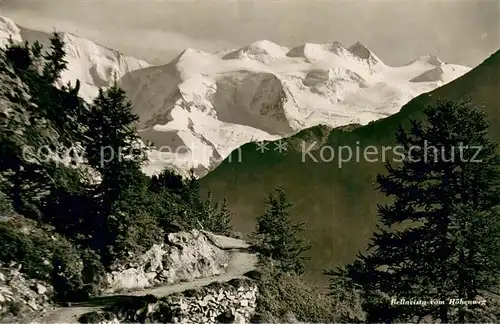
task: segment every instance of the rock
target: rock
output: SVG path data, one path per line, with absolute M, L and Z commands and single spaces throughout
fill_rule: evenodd
M 144 272 L 140 270 L 131 268 L 120 272 L 116 271 L 107 274 L 107 282 L 109 287 L 110 287 L 109 291 L 117 291 L 127 289 L 142 289 L 149 286 L 149 280 Z
M 204 234 L 197 230 L 193 230 L 189 232 L 184 232 L 172 233 L 168 235 L 168 240 L 170 245 L 165 248 L 168 250 L 163 259 L 164 264 L 168 266 L 169 278 L 175 277 L 174 281 L 185 279 L 190 281 L 196 278 L 203 277 L 207 277 L 219 274 L 223 268 L 223 264 L 229 262 L 229 254 L 225 251 L 217 247 L 210 242 Z
M 148 313 L 148 315 L 153 313 L 157 310 L 158 306 L 158 304 L 156 303 L 150 303 L 152 304 L 148 304 L 146 312 L 147 315 Z
M 39 283 L 37 283 L 31 288 L 39 294 L 42 295 L 46 293 L 47 292 L 47 288 L 41 284 Z
M 141 289 L 155 285 L 170 284 L 185 281 L 189 282 L 197 278 L 204 278 L 222 274 L 227 267 L 230 257 L 230 253 L 213 244 L 206 234 L 196 230 L 182 232 L 170 233 L 165 244 L 155 244 L 147 251 L 141 255 L 136 256 L 130 255 L 130 259 L 139 261 L 125 264 L 117 264 L 112 267 L 115 271 L 107 275 L 108 287 L 107 292 L 110 293 L 128 289 Z
M 2 316 L 2 312 L 15 306 L 16 312 L 20 315 L 16 315 L 16 319 L 22 322 L 24 316 L 28 317 L 34 315 L 32 312 L 37 313 L 43 312 L 46 307 L 50 305 L 53 288 L 48 284 L 42 281 L 28 278 L 21 270 L 21 264 L 16 263 L 12 263 L 8 266 L 0 263 L 0 319 Z
M 40 308 L 39 307 L 35 302 L 34 300 L 31 300 L 26 303 L 30 308 L 31 308 L 36 311 Z
M 145 274 L 145 277 L 150 281 L 152 281 L 157 275 L 157 273 L 155 272 L 149 272 Z
M 249 291 L 243 295 L 243 298 L 250 300 L 254 298 L 255 297 L 255 293 L 253 291 Z
M 300 323 L 297 319 L 295 315 L 291 312 L 287 312 L 285 315 L 285 320 L 286 318 L 287 323 Z
M 188 309 L 189 308 L 189 304 L 187 302 L 183 301 L 181 301 L 180 305 L 180 309 L 183 311 Z
M 235 316 L 234 321 L 233 323 L 236 324 L 246 324 L 248 322 L 246 318 L 242 315 L 238 313 L 237 313 L 233 316 Z
M 167 308 L 177 314 L 177 318 L 171 320 L 176 323 L 249 323 L 251 315 L 255 313 L 255 303 L 248 299 L 240 296 L 246 296 L 255 299 L 255 295 L 251 286 L 247 287 L 242 291 L 229 285 L 224 285 L 223 288 L 216 289 L 210 288 L 200 289 L 197 293 L 184 295 L 178 294 L 168 296 L 160 302 L 147 305 L 147 312 L 144 307 L 131 311 L 140 311 L 145 318 L 144 322 L 155 322 L 158 318 L 158 312 L 162 312 Z M 125 322 L 138 320 L 136 318 L 125 318 L 121 319 Z M 128 309 L 126 313 L 131 313 Z
M 145 252 L 141 259 L 142 259 L 142 263 L 146 263 L 145 269 L 150 272 L 157 272 L 163 270 L 163 257 L 165 253 L 168 253 L 163 249 L 164 245 L 163 244 L 159 245 L 158 244 L 154 244 L 147 252 Z

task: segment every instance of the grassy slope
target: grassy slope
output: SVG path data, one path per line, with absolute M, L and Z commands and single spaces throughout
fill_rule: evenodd
M 296 219 L 305 222 L 307 229 L 307 235 L 313 246 L 309 263 L 308 276 L 318 283 L 325 284 L 325 279 L 321 274 L 323 269 L 352 261 L 358 251 L 364 251 L 376 225 L 377 205 L 386 199 L 376 191 L 374 181 L 376 174 L 384 171 L 384 162 L 372 163 L 364 161 L 346 163 L 340 169 L 336 159 L 328 163 L 314 162 L 308 157 L 302 162 L 301 141 L 324 140 L 325 144 L 333 147 L 347 145 L 355 149 L 358 141 L 362 153 L 365 146 L 372 145 L 379 147 L 394 145 L 394 133 L 399 124 L 407 124 L 409 118 L 420 118 L 423 107 L 439 98 L 459 99 L 467 95 L 476 103 L 485 105 L 492 124 L 491 137 L 500 142 L 500 129 L 499 125 L 500 111 L 500 50 L 479 66 L 461 78 L 429 93 L 417 97 L 402 108 L 400 112 L 390 117 L 350 131 L 336 129 L 331 131 L 327 128 L 318 126 L 301 132 L 287 140 L 289 144 L 287 152 L 281 154 L 273 150 L 274 144 L 267 145 L 270 149 L 263 154 L 257 151 L 255 144 L 247 144 L 242 147 L 242 162 L 238 164 L 236 150 L 233 154 L 233 161 L 226 160 L 215 170 L 202 179 L 202 187 L 212 189 L 215 198 L 227 197 L 231 210 L 235 213 L 234 220 L 235 230 L 248 234 L 254 229 L 255 217 L 263 212 L 263 201 L 267 193 L 280 184 L 284 186 L 295 205 L 294 212 Z M 314 155 L 319 156 L 319 150 Z

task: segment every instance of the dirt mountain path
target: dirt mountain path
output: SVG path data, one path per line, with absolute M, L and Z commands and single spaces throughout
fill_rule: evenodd
M 136 296 L 143 296 L 151 294 L 160 297 L 166 296 L 173 293 L 180 292 L 191 289 L 197 289 L 207 285 L 213 282 L 226 282 L 238 278 L 242 278 L 244 274 L 252 270 L 256 269 L 258 260 L 257 255 L 249 251 L 249 245 L 241 240 L 216 235 L 209 233 L 205 233 L 208 239 L 215 245 L 222 249 L 227 250 L 231 257 L 225 273 L 217 276 L 196 279 L 192 281 L 173 284 L 117 294 L 95 297 L 89 301 L 73 305 L 69 307 L 59 307 L 49 311 L 37 319 L 31 322 L 32 324 L 39 323 L 55 324 L 56 323 L 78 323 L 78 318 L 85 313 L 100 310 L 122 299 L 130 298 Z

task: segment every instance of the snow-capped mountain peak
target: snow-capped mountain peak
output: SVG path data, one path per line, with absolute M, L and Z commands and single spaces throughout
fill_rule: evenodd
M 439 57 L 435 55 L 427 54 L 428 55 L 423 55 L 407 64 L 408 65 L 416 63 L 420 63 L 432 65 L 437 67 L 441 66 L 445 64 Z
M 335 42 L 320 44 L 308 43 L 292 48 L 287 54 L 288 57 L 303 57 L 309 60 L 320 60 L 329 55 L 334 54 L 340 56 L 345 56 L 348 51 L 347 49 L 343 47 L 341 43 L 334 41 Z
M 378 64 L 383 62 L 370 50 L 370 49 L 360 42 L 356 41 L 353 45 L 351 45 L 348 49 L 352 54 L 361 59 L 366 60 L 371 64 Z
M 168 164 L 179 170 L 197 169 L 200 175 L 212 169 L 233 150 L 250 141 L 273 140 L 321 123 L 334 127 L 354 123 L 364 124 L 392 114 L 414 97 L 452 80 L 469 70 L 465 67 L 444 65 L 442 71 L 431 72 L 436 66 L 428 64 L 417 64 L 400 68 L 388 66 L 364 45 L 358 42 L 347 48 L 338 42 L 320 44 L 308 43 L 289 49 L 269 41 L 261 40 L 235 50 L 221 51 L 211 54 L 191 49 L 185 50 L 169 64 L 136 71 L 125 76 L 120 82 L 129 95 L 135 110 L 140 116 L 140 135 L 146 140 L 154 142 L 159 150 L 151 153 L 151 164 L 146 168 L 146 173 L 156 173 Z M 431 74 L 419 80 L 419 76 L 427 72 Z
M 117 51 L 98 44 L 92 41 L 67 32 L 58 32 L 65 44 L 66 58 L 68 62 L 67 69 L 63 73 L 61 77 L 61 85 L 70 82 L 74 84 L 78 78 L 81 83 L 80 94 L 84 99 L 89 101 L 96 96 L 100 87 L 107 87 L 115 78 L 119 79 L 126 74 L 132 71 L 150 66 L 147 62 L 141 60 L 126 56 Z M 9 18 L 0 16 L 0 46 L 5 46 L 10 35 L 14 41 L 18 42 L 27 41 L 31 43 L 37 41 L 46 49 L 50 48 L 50 38 L 52 34 L 33 30 L 17 26 L 15 22 Z
M 249 45 L 231 52 L 223 56 L 222 58 L 227 60 L 234 59 L 253 59 L 259 61 L 263 63 L 269 63 L 275 60 L 285 57 L 287 52 L 288 52 L 288 48 L 279 45 L 267 40 L 261 40 L 252 43 Z
M 194 55 L 202 55 L 202 56 L 206 55 L 210 55 L 209 53 L 199 50 L 192 48 L 186 48 L 172 61 L 181 61 L 183 58 L 188 57 Z
M 257 41 L 238 49 L 220 51 L 213 54 L 190 48 L 186 49 L 167 65 L 151 66 L 146 62 L 130 57 L 70 33 L 62 33 L 67 53 L 68 69 L 62 76 L 63 82 L 81 80 L 80 94 L 88 101 L 96 95 L 99 87 L 106 87 L 116 77 L 132 102 L 133 108 L 139 116 L 139 134 L 145 140 L 155 143 L 158 149 L 150 153 L 150 164 L 143 170 L 149 174 L 158 172 L 168 165 L 182 172 L 194 168 L 200 176 L 214 168 L 235 149 L 251 141 L 275 140 L 306 128 L 320 124 L 336 127 L 354 123 L 363 124 L 395 113 L 406 103 L 423 92 L 427 92 L 460 76 L 471 69 L 462 66 L 446 64 L 434 56 L 421 57 L 402 67 L 391 67 L 385 64 L 366 46 L 358 42 L 347 48 L 335 41 L 321 44 L 309 43 L 290 48 L 265 40 Z M 48 45 L 50 34 L 20 27 L 8 18 L 0 18 L 0 40 L 6 41 L 11 34 L 14 41 L 38 41 L 44 45 Z
M 12 19 L 5 17 L 0 16 L 0 47 L 3 47 L 8 44 L 8 41 L 9 37 L 12 37 L 12 40 L 17 42 L 21 42 L 22 40 L 21 36 L 20 35 L 20 30 L 19 28 Z

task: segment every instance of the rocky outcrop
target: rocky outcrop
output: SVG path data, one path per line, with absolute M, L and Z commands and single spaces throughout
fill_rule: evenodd
M 256 307 L 256 301 L 258 290 L 257 286 L 252 282 L 244 280 L 236 280 L 226 285 L 218 284 L 214 284 L 210 287 L 205 288 L 190 297 L 186 297 L 186 293 L 183 295 L 173 295 L 168 298 L 169 306 L 175 315 L 173 321 L 179 323 L 218 323 L 228 321 L 232 323 L 248 323 L 255 311 Z
M 155 245 L 145 253 L 137 257 L 131 257 L 135 261 L 124 264 L 116 265 L 113 270 L 107 274 L 107 293 L 129 290 L 133 290 L 185 281 L 190 281 L 194 279 L 215 276 L 224 273 L 229 261 L 230 256 L 228 252 L 214 245 L 205 234 L 197 230 L 193 230 L 189 232 L 170 233 L 165 244 Z
M 19 319 L 30 316 L 30 314 L 39 314 L 50 307 L 53 294 L 53 288 L 43 281 L 32 279 L 28 279 L 21 271 L 21 265 L 13 263 L 8 266 L 0 265 L 0 319 L 4 322 L 12 322 Z
M 138 323 L 154 322 L 169 323 L 249 323 L 256 309 L 256 302 L 258 291 L 256 283 L 250 279 L 235 279 L 226 283 L 213 283 L 198 290 L 188 290 L 181 293 L 174 294 L 158 299 L 151 295 L 139 297 L 118 304 L 104 312 L 99 313 L 95 312 L 86 314 L 79 318 L 81 322 L 117 323 L 133 322 Z

